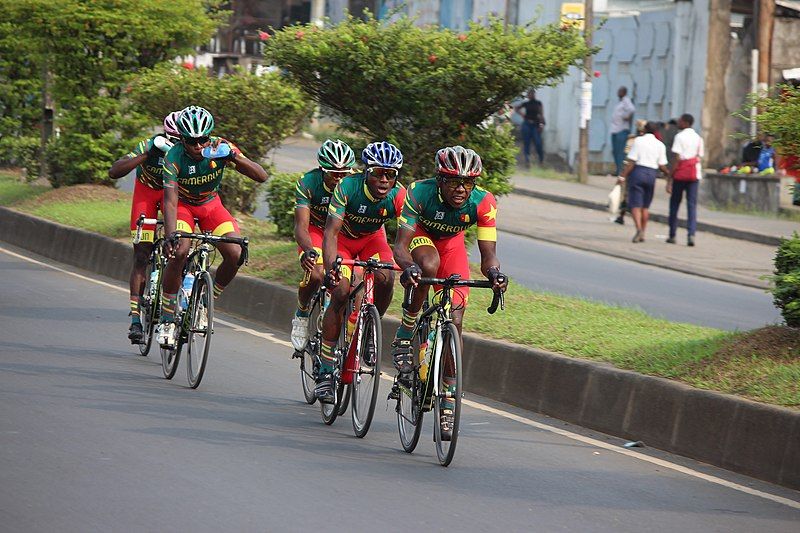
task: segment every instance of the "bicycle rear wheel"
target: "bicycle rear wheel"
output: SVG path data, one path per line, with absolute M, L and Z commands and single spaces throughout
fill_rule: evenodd
M 400 439 L 403 450 L 411 454 L 417 446 L 421 432 L 423 419 L 423 394 L 426 384 L 420 380 L 419 371 L 416 367 L 410 382 L 398 382 L 398 398 L 396 408 L 397 420 Z M 412 354 L 418 354 L 420 349 L 419 332 L 412 340 Z
M 169 349 L 162 347 L 160 348 L 162 363 L 162 369 L 164 376 L 167 380 L 171 380 L 175 375 L 180 357 L 182 342 L 179 338 L 175 348 Z
M 147 266 L 145 273 L 145 285 L 142 297 L 143 301 L 140 303 L 142 327 L 144 335 L 143 343 L 139 345 L 140 355 L 147 356 L 151 348 L 155 326 L 158 321 L 160 306 L 160 297 L 161 293 L 160 280 L 161 275 L 160 270 L 160 265 L 151 258 Z M 154 287 L 151 279 L 152 273 L 159 270 L 157 280 Z
M 194 389 L 198 387 L 203 377 L 207 364 L 213 330 L 213 284 L 210 274 L 203 271 L 194 281 L 186 318 L 187 330 L 187 376 L 190 387 Z
M 353 376 L 351 414 L 354 432 L 357 437 L 363 438 L 369 430 L 374 413 L 379 388 L 381 352 L 381 329 L 380 316 L 375 306 L 370 305 L 361 317 L 362 323 L 362 334 L 361 341 L 358 347 L 360 364 L 357 373 Z
M 461 350 L 460 340 L 457 328 L 450 322 L 446 322 L 442 329 L 442 338 L 441 355 L 438 372 L 436 377 L 438 394 L 434 396 L 434 437 L 438 459 L 442 466 L 447 466 L 451 463 L 456 449 L 459 427 L 461 405 L 462 383 Z M 453 411 L 453 424 L 452 431 L 449 441 L 443 438 L 441 423 L 442 405 L 446 398 L 452 401 Z M 454 369 L 448 378 L 455 381 L 455 389 L 449 392 L 445 381 L 447 367 Z
M 326 425 L 332 425 L 335 420 L 339 416 L 342 402 L 345 391 L 345 384 L 341 382 L 341 377 L 337 377 L 334 390 L 335 394 L 333 403 L 324 403 L 320 402 L 323 421 Z
M 300 376 L 305 400 L 310 405 L 314 404 L 316 400 L 316 396 L 314 392 L 315 386 L 315 379 L 317 372 L 316 365 L 321 339 L 322 306 L 319 298 L 315 296 L 312 300 L 309 317 L 308 330 L 308 341 L 303 351 L 300 361 Z

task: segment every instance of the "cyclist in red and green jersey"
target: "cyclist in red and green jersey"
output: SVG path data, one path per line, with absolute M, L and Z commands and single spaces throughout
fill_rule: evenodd
M 267 174 L 263 167 L 245 157 L 236 146 L 224 139 L 209 137 L 214 127 L 214 119 L 208 111 L 199 106 L 189 106 L 182 111 L 177 121 L 182 141 L 172 147 L 165 157 L 163 177 L 164 193 L 162 208 L 164 215 L 165 234 L 171 237 L 176 232 L 192 232 L 196 218 L 201 231 L 210 231 L 213 235 L 239 237 L 239 229 L 236 221 L 222 204 L 217 193 L 226 165 L 232 165 L 237 171 L 258 182 L 266 182 Z M 165 240 L 165 253 L 170 259 L 164 269 L 161 322 L 158 329 L 158 342 L 163 346 L 171 346 L 175 341 L 174 313 L 183 268 L 187 258 L 190 244 L 189 240 L 182 240 L 176 247 L 173 238 Z M 218 297 L 238 272 L 241 249 L 238 245 L 230 243 L 220 243 L 216 246 L 224 259 L 217 269 L 213 288 L 214 296 Z M 205 158 L 202 153 L 203 148 L 210 146 L 219 147 L 226 142 L 230 148 L 228 155 L 220 158 Z
M 501 275 L 496 254 L 496 200 L 490 192 L 475 185 L 482 170 L 481 158 L 473 150 L 455 146 L 438 150 L 436 157 L 438 177 L 412 182 L 406 198 L 395 243 L 395 256 L 397 264 L 404 269 L 401 279 L 403 286 L 416 285 L 415 280 L 422 276 L 444 278 L 458 273 L 462 279 L 470 279 L 469 261 L 464 236 L 465 229 L 477 224 L 477 237 L 481 258 L 481 271 L 489 279 L 494 281 L 498 290 L 505 290 L 507 282 L 496 283 Z M 392 345 L 395 366 L 401 374 L 411 372 L 414 364 L 411 352 L 411 336 L 416 318 L 427 296 L 428 286 L 424 286 L 414 292 L 411 304 L 403 312 L 402 321 Z M 453 294 L 453 320 L 460 333 L 469 291 L 468 287 L 459 287 Z
M 331 301 L 323 318 L 320 357 L 320 366 L 315 393 L 321 402 L 330 402 L 334 396 L 332 374 L 335 364 L 334 347 L 337 341 L 350 288 L 351 269 L 343 266 L 340 272 L 331 270 L 337 258 L 366 260 L 373 257 L 383 262 L 393 262 L 392 252 L 386 240 L 384 225 L 390 219 L 400 217 L 406 189 L 396 181 L 403 162 L 402 154 L 398 148 L 387 142 L 376 142 L 368 145 L 361 154 L 366 167 L 365 171 L 343 179 L 337 186 L 331 199 L 323 239 L 323 257 L 326 274 L 325 284 L 331 291 Z M 382 316 L 391 302 L 394 278 L 392 271 L 381 270 L 375 274 L 375 305 Z
M 164 155 L 178 139 L 179 134 L 175 121 L 180 112 L 172 112 L 163 121 L 164 132 L 139 142 L 132 151 L 115 162 L 108 171 L 109 177 L 113 179 L 122 178 L 135 169 L 136 175 L 130 217 L 130 226 L 132 238 L 137 234 L 137 221 L 140 215 L 144 214 L 146 218 L 156 218 L 163 195 L 162 178 Z M 140 242 L 133 244 L 134 257 L 129 281 L 130 289 L 130 309 L 131 323 L 128 336 L 132 344 L 141 344 L 144 338 L 140 315 L 140 302 L 144 288 L 146 267 L 153 246 L 155 226 L 145 225 L 142 229 Z
M 344 141 L 327 139 L 322 145 L 317 154 L 318 167 L 304 174 L 298 181 L 295 188 L 294 234 L 300 256 L 300 262 L 305 274 L 299 285 L 298 292 L 298 307 L 292 321 L 291 339 L 295 350 L 300 351 L 304 349 L 308 339 L 309 304 L 312 296 L 319 288 L 323 280 L 324 272 L 322 265 L 322 245 L 324 229 L 331 197 L 336 186 L 341 179 L 351 174 L 355 163 L 355 153 Z

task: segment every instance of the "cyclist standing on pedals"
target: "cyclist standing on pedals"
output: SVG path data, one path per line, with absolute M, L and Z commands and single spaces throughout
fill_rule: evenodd
M 476 186 L 476 181 L 482 170 L 482 161 L 475 151 L 458 146 L 442 148 L 436 153 L 437 177 L 416 181 L 410 185 L 401 216 L 394 248 L 396 262 L 404 270 L 400 279 L 402 286 L 417 285 L 416 280 L 422 277 L 445 278 L 458 273 L 462 279 L 470 279 L 470 270 L 464 234 L 467 228 L 477 223 L 477 236 L 481 259 L 481 272 L 494 283 L 494 290 L 506 291 L 507 281 L 498 284 L 498 278 L 502 276 L 496 252 L 496 201 L 493 195 L 485 189 Z M 401 375 L 413 372 L 414 364 L 411 345 L 412 332 L 416 319 L 427 296 L 429 286 L 425 285 L 415 290 L 410 305 L 403 310 L 402 321 L 392 344 L 394 365 Z M 461 335 L 463 316 L 468 299 L 469 287 L 460 287 L 452 294 L 452 314 L 454 323 Z M 453 406 L 443 405 L 441 424 L 444 432 L 452 426 Z M 455 391 L 455 380 L 447 385 Z
M 318 167 L 304 174 L 297 182 L 295 191 L 294 234 L 300 256 L 300 262 L 305 274 L 299 285 L 298 292 L 298 307 L 292 321 L 291 341 L 295 350 L 300 351 L 304 349 L 308 340 L 309 303 L 312 297 L 319 289 L 324 277 L 322 254 L 323 235 L 331 197 L 336 186 L 341 179 L 351 174 L 356 161 L 354 151 L 344 141 L 327 139 L 317 152 Z
M 220 137 L 209 137 L 214 128 L 214 119 L 206 109 L 198 106 L 189 106 L 182 111 L 176 121 L 181 139 L 166 155 L 163 174 L 164 196 L 162 205 L 165 233 L 169 237 L 164 244 L 164 253 L 169 259 L 163 274 L 162 310 L 157 337 L 159 344 L 166 347 L 174 347 L 176 326 L 174 319 L 178 291 L 181 284 L 181 277 L 191 243 L 187 240 L 176 241 L 175 232 L 192 233 L 196 218 L 201 231 L 210 231 L 213 235 L 235 237 L 240 236 L 237 222 L 222 204 L 217 192 L 221 183 L 225 167 L 230 164 L 239 172 L 255 181 L 263 183 L 267 180 L 267 174 L 263 167 L 245 157 L 234 144 Z M 242 249 L 234 243 L 218 243 L 217 248 L 224 259 L 216 271 L 213 290 L 215 299 L 237 274 Z M 231 152 L 220 158 L 205 158 L 202 153 L 203 148 L 210 146 L 218 148 L 221 143 L 228 143 Z
M 137 220 L 142 213 L 148 218 L 156 218 L 163 196 L 162 174 L 165 154 L 179 138 L 176 120 L 180 112 L 176 111 L 166 116 L 163 122 L 164 132 L 139 142 L 135 149 L 115 162 L 108 171 L 109 177 L 113 179 L 122 178 L 135 169 L 136 177 L 131 209 L 131 236 L 135 238 L 137 231 Z M 128 336 L 132 344 L 140 344 L 145 340 L 140 317 L 140 303 L 145 284 L 145 272 L 154 241 L 155 226 L 146 224 L 142 229 L 140 242 L 133 244 L 134 257 L 130 277 L 130 309 L 131 323 Z
M 340 272 L 332 269 L 337 258 L 367 260 L 374 257 L 382 262 L 393 262 L 392 252 L 387 242 L 384 224 L 389 220 L 400 216 L 406 189 L 396 181 L 404 160 L 402 154 L 396 146 L 384 141 L 369 144 L 362 152 L 362 160 L 366 166 L 365 171 L 343 179 L 338 184 L 331 199 L 323 237 L 323 257 L 326 274 L 325 284 L 331 291 L 331 302 L 323 317 L 319 372 L 316 382 L 315 392 L 320 402 L 331 402 L 334 397 L 332 376 L 335 366 L 334 348 L 337 342 L 350 289 L 350 269 L 343 265 Z M 382 317 L 392 299 L 394 277 L 392 272 L 381 270 L 375 274 L 375 304 Z

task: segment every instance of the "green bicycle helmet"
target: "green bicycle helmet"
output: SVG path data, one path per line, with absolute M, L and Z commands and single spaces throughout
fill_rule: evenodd
M 182 136 L 190 138 L 206 137 L 214 130 L 214 119 L 210 112 L 203 108 L 198 106 L 189 106 L 182 110 L 177 121 L 178 130 Z
M 340 140 L 334 140 L 328 139 L 322 145 L 318 151 L 317 156 L 318 162 L 321 168 L 327 170 L 339 170 L 347 168 L 352 168 L 355 164 L 355 155 L 353 151 L 347 144 Z

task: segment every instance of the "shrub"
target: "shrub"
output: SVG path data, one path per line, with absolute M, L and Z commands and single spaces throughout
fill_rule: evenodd
M 796 231 L 790 239 L 782 239 L 781 243 L 777 250 L 774 262 L 775 266 L 774 275 L 772 279 L 774 285 L 772 291 L 775 306 L 780 310 L 787 326 L 800 327 L 800 236 Z
M 26 178 L 31 181 L 39 176 L 40 167 L 39 162 L 40 137 L 18 137 L 6 136 L 0 138 L 0 165 L 5 165 L 26 168 Z
M 297 180 L 302 176 L 298 173 L 277 173 L 272 175 L 266 184 L 266 197 L 269 208 L 269 218 L 276 224 L 277 228 L 278 234 L 285 237 L 293 237 L 294 221 L 295 193 L 295 188 Z
M 284 28 L 269 39 L 265 52 L 267 60 L 281 67 L 317 102 L 336 113 L 345 129 L 371 140 L 389 140 L 402 149 L 405 160 L 405 180 L 431 176 L 434 171 L 433 153 L 440 147 L 462 143 L 478 151 L 485 160 L 490 191 L 500 194 L 507 192 L 512 144 L 506 131 L 480 127 L 485 120 L 527 89 L 557 82 L 590 51 L 577 30 L 551 25 L 527 28 L 512 27 L 505 29 L 501 21 L 494 20 L 485 25 L 472 24 L 469 31 L 461 33 L 433 27 L 418 27 L 411 18 L 401 17 L 391 22 L 379 21 L 368 15 L 365 21 L 349 17 L 337 25 L 322 29 L 312 25 L 297 25 Z
M 209 110 L 215 118 L 215 133 L 236 143 L 248 157 L 258 161 L 275 148 L 288 136 L 296 132 L 310 117 L 313 108 L 301 91 L 278 74 L 271 73 L 260 76 L 239 69 L 230 75 L 219 78 L 204 69 L 189 70 L 173 65 L 164 65 L 141 76 L 131 86 L 130 98 L 135 108 L 144 111 L 151 119 L 160 121 L 170 112 L 192 105 L 199 105 Z M 237 211 L 252 212 L 258 191 L 256 184 L 247 178 L 226 173 L 220 193 L 226 206 Z

